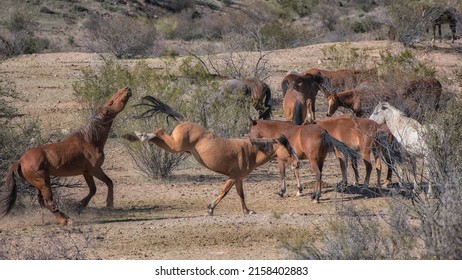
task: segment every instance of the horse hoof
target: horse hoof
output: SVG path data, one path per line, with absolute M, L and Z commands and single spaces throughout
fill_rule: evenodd
M 283 196 L 284 198 L 284 192 L 277 192 L 277 195 L 282 198 Z
M 296 195 L 298 197 L 303 196 L 302 192 L 297 192 Z
M 319 200 L 317 199 L 313 199 L 313 203 L 316 204 L 320 203 L 319 202 Z
M 248 215 L 252 215 L 256 214 L 256 212 L 252 210 L 248 210 L 246 214 Z

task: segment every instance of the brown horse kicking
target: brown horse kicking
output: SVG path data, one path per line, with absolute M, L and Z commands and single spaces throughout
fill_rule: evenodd
M 62 212 L 58 208 L 54 203 L 50 181 L 50 176 L 57 176 L 61 177 L 83 175 L 90 190 L 88 195 L 79 202 L 79 209 L 85 208 L 96 192 L 96 188 L 93 176 L 106 184 L 108 188 L 107 199 L 107 207 L 113 207 L 113 183 L 101 168 L 105 158 L 104 153 L 104 147 L 115 117 L 123 110 L 131 95 L 131 90 L 126 87 L 116 92 L 112 97 L 99 107 L 96 113 L 89 122 L 78 131 L 59 142 L 36 147 L 27 150 L 18 161 L 10 166 L 6 179 L 6 189 L 0 198 L 0 216 L 2 217 L 9 213 L 15 202 L 17 191 L 15 179 L 15 172 L 38 190 L 38 202 L 52 212 L 60 224 L 65 225 L 71 223 L 70 219 Z
M 373 153 L 375 160 L 375 165 L 377 173 L 377 187 L 381 186 L 380 178 L 381 176 L 381 161 L 379 158 L 381 150 L 378 139 L 381 132 L 379 125 L 375 122 L 365 118 L 356 118 L 358 117 L 344 115 L 339 117 L 319 120 L 315 123 L 324 129 L 335 138 L 354 150 L 359 151 L 366 167 L 366 174 L 362 188 L 363 189 L 368 188 L 372 169 L 371 152 Z M 341 188 L 348 186 L 347 179 L 347 173 L 346 171 L 348 158 L 340 153 L 336 153 L 339 159 L 342 172 L 342 182 L 339 184 Z M 352 159 L 352 164 L 355 175 L 355 185 L 359 185 L 359 176 L 356 159 Z
M 249 126 L 249 137 L 254 138 L 270 138 L 275 137 L 281 133 L 287 137 L 299 159 L 308 159 L 311 167 L 315 175 L 316 182 L 315 191 L 311 197 L 315 202 L 319 202 L 321 194 L 322 172 L 324 161 L 329 151 L 334 148 L 348 156 L 356 157 L 357 153 L 342 143 L 331 136 L 323 129 L 316 125 L 296 125 L 287 121 L 276 121 L 252 120 Z M 282 197 L 286 191 L 285 176 L 285 165 L 284 161 L 278 159 L 278 163 L 282 182 L 278 195 Z M 298 169 L 295 169 L 295 175 L 297 182 L 297 195 L 301 195 L 302 189 L 299 177 Z
M 242 209 L 245 214 L 250 214 L 255 212 L 248 209 L 245 203 L 243 184 L 243 179 L 251 173 L 254 169 L 275 157 L 282 160 L 290 162 L 298 162 L 297 157 L 286 137 L 279 134 L 279 137 L 274 139 L 227 139 L 216 135 L 210 131 L 196 124 L 189 122 L 180 114 L 167 105 L 152 96 L 147 96 L 142 99 L 151 103 L 144 103 L 138 104 L 153 107 L 141 115 L 141 117 L 147 117 L 152 116 L 158 113 L 164 113 L 180 122 L 173 130 L 170 135 L 163 129 L 156 130 L 152 133 L 136 133 L 139 140 L 151 142 L 168 151 L 174 153 L 188 152 L 193 155 L 198 162 L 205 167 L 215 172 L 228 176 L 227 180 L 222 188 L 220 193 L 212 203 L 208 205 L 208 214 L 213 215 L 214 209 L 234 185 L 240 198 Z M 124 137 L 130 140 L 134 139 L 129 135 Z

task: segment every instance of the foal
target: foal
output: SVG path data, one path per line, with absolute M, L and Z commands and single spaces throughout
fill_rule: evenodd
M 159 129 L 151 133 L 143 133 L 135 132 L 139 140 L 151 142 L 168 151 L 174 153 L 190 152 L 199 163 L 210 170 L 228 176 L 228 178 L 222 188 L 220 193 L 212 203 L 208 205 L 208 214 L 213 215 L 214 209 L 218 204 L 227 194 L 234 184 L 241 201 L 242 210 L 244 214 L 252 214 L 256 212 L 248 209 L 245 202 L 243 186 L 243 179 L 249 175 L 254 169 L 275 157 L 281 160 L 291 162 L 297 162 L 298 158 L 286 137 L 279 134 L 278 138 L 268 139 L 226 139 L 215 134 L 199 125 L 189 122 L 180 114 L 167 105 L 155 98 L 150 96 L 145 96 L 142 100 L 150 102 L 138 104 L 152 107 L 139 117 L 149 117 L 160 113 L 164 113 L 180 122 L 173 130 L 170 135 L 163 129 Z M 129 135 L 124 137 L 131 141 L 134 138 Z

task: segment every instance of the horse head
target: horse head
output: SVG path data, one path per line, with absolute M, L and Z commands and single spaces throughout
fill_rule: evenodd
M 377 106 L 375 107 L 373 112 L 370 117 L 370 119 L 374 121 L 378 124 L 381 125 L 385 123 L 388 116 L 392 113 L 392 109 L 395 109 L 387 102 L 379 102 Z
M 326 95 L 328 105 L 328 109 L 326 115 L 327 117 L 331 117 L 339 107 L 339 98 L 337 93 L 331 93 L 333 94 Z
M 104 116 L 110 116 L 114 117 L 124 109 L 129 99 L 132 95 L 132 92 L 130 88 L 126 87 L 119 90 L 110 98 L 104 103 L 101 105 L 99 109 L 100 113 Z

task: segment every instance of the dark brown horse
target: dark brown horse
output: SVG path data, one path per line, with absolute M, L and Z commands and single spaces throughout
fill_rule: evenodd
M 15 173 L 25 180 L 38 190 L 38 202 L 52 212 L 60 224 L 65 225 L 71 223 L 70 219 L 54 204 L 50 181 L 50 176 L 64 177 L 69 176 L 83 175 L 90 190 L 88 195 L 79 202 L 79 209 L 85 208 L 96 192 L 96 187 L 93 176 L 106 184 L 108 188 L 106 203 L 108 207 L 113 207 L 113 183 L 101 168 L 105 158 L 104 149 L 112 124 L 117 114 L 123 110 L 131 95 L 131 90 L 125 87 L 116 92 L 112 97 L 99 107 L 96 113 L 88 123 L 78 131 L 59 142 L 36 147 L 27 150 L 18 161 L 10 166 L 6 179 L 6 188 L 0 198 L 0 216 L 2 217 L 10 212 L 15 202 L 17 190 L 15 179 Z
M 315 175 L 316 183 L 315 190 L 311 197 L 316 202 L 318 202 L 321 194 L 322 172 L 324 161 L 329 151 L 335 149 L 347 156 L 356 157 L 356 152 L 331 136 L 323 129 L 316 125 L 296 125 L 287 121 L 274 121 L 252 120 L 249 126 L 249 137 L 254 138 L 271 138 L 275 137 L 281 133 L 287 137 L 299 159 L 308 159 L 311 167 Z M 278 163 L 282 182 L 278 195 L 282 197 L 286 191 L 285 176 L 285 164 L 283 160 L 278 159 Z M 295 174 L 297 181 L 297 195 L 301 195 L 302 189 L 299 177 L 298 169 L 295 169 Z
M 446 9 L 438 7 L 432 7 L 425 10 L 422 15 L 424 18 L 430 20 L 432 27 L 433 33 L 432 46 L 436 40 L 436 29 L 438 26 L 438 34 L 441 41 L 442 37 L 442 33 L 441 28 L 442 24 L 448 24 L 451 30 L 451 34 L 452 44 L 457 39 L 456 32 L 457 20 L 456 16 L 457 12 L 454 8 L 446 8 Z M 428 33 L 428 28 L 427 31 Z
M 287 138 L 278 134 L 277 138 L 271 139 L 226 139 L 216 135 L 203 127 L 188 121 L 180 114 L 167 105 L 152 96 L 147 96 L 142 99 L 147 102 L 140 104 L 152 107 L 140 116 L 143 117 L 149 117 L 159 113 L 164 113 L 180 122 L 173 130 L 170 135 L 163 129 L 156 130 L 152 133 L 135 133 L 140 141 L 149 141 L 166 150 L 173 153 L 178 153 L 187 152 L 191 153 L 200 164 L 212 171 L 228 176 L 220 194 L 208 207 L 208 214 L 213 215 L 213 210 L 235 184 L 239 196 L 244 214 L 250 214 L 255 212 L 248 209 L 245 203 L 243 185 L 243 179 L 249 175 L 254 169 L 275 157 L 281 160 L 291 162 L 298 161 L 297 157 Z M 129 140 L 134 140 L 134 136 L 126 135 L 125 138 Z
M 251 78 L 249 79 L 233 79 L 227 80 L 226 84 L 224 88 L 225 91 L 230 91 L 234 94 L 238 93 L 242 93 L 246 96 L 251 97 L 255 108 L 259 114 L 259 119 L 271 119 L 273 102 L 271 95 L 271 90 L 268 84 L 256 78 Z
M 366 174 L 362 188 L 363 189 L 368 188 L 372 169 L 371 152 L 373 153 L 375 160 L 375 165 L 377 173 L 377 186 L 380 187 L 381 167 L 381 163 L 380 158 L 381 148 L 378 144 L 378 139 L 380 131 L 379 125 L 373 121 L 365 118 L 361 118 L 345 115 L 339 117 L 323 119 L 317 121 L 316 124 L 324 129 L 335 138 L 354 150 L 359 151 L 366 167 Z M 339 159 L 342 172 L 342 180 L 340 184 L 341 187 L 348 186 L 347 179 L 347 172 L 348 158 L 340 153 L 336 153 Z M 356 159 L 352 159 L 352 164 L 355 175 L 355 185 L 359 185 L 359 176 Z
M 403 91 L 403 96 L 407 105 L 410 106 L 408 113 L 418 120 L 422 122 L 425 114 L 428 110 L 438 110 L 440 106 L 440 102 L 442 93 L 442 86 L 439 80 L 435 78 L 431 77 L 432 78 L 425 78 L 413 80 L 408 83 L 405 87 Z
M 303 73 L 303 75 L 311 74 L 314 75 L 318 75 L 323 78 L 322 89 L 325 94 L 337 93 L 340 92 L 354 89 L 361 83 L 367 80 L 372 78 L 377 77 L 377 69 L 359 70 L 347 70 L 345 69 L 333 71 L 319 69 L 317 68 L 311 68 Z
M 306 113 L 305 115 L 309 117 L 309 122 L 313 122 L 315 119 L 315 102 L 317 93 L 320 88 L 320 84 L 322 84 L 323 80 L 320 76 L 316 75 L 306 74 L 308 75 L 301 75 L 295 72 L 291 72 L 284 77 L 281 84 L 283 99 L 284 101 L 288 91 L 294 90 L 302 94 L 304 101 L 305 99 L 306 107 L 305 109 Z M 290 120 L 287 116 L 286 114 L 286 119 Z M 293 95 L 290 99 L 294 99 Z M 291 110 L 287 110 L 288 113 Z M 305 119 L 303 117 L 303 122 Z M 290 102 L 289 104 L 294 102 Z

